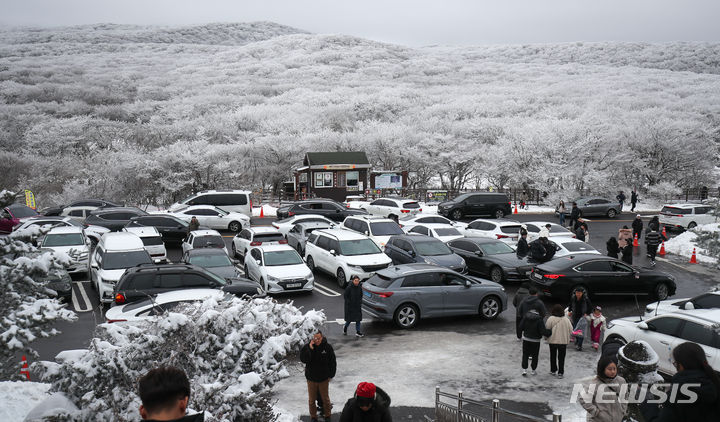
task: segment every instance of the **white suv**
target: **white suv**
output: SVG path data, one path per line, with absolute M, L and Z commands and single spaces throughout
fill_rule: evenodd
M 170 206 L 169 211 L 173 212 L 178 211 L 188 206 L 195 205 L 208 205 L 217 207 L 228 212 L 235 212 L 244 214 L 250 218 L 252 215 L 252 203 L 250 191 L 236 190 L 208 190 L 196 193 Z
M 391 265 L 392 261 L 373 241 L 364 235 L 347 230 L 339 229 L 315 230 L 308 239 L 305 249 L 305 259 L 311 270 L 319 269 L 336 277 L 338 285 L 342 288 L 346 286 L 352 276 L 357 275 L 362 280 L 370 278 L 374 273 Z
M 305 263 L 295 249 L 285 244 L 269 245 L 264 245 L 253 247 L 249 250 L 249 259 L 245 259 L 245 271 L 246 277 L 259 282 L 267 293 L 277 293 L 293 291 L 312 291 L 314 286 L 314 277 L 312 272 Z
M 411 199 L 399 198 L 381 198 L 373 201 L 366 205 L 359 206 L 370 214 L 390 218 L 397 221 L 400 218 L 407 215 L 413 215 L 422 212 L 422 208 L 417 201 Z
M 112 232 L 103 235 L 91 256 L 89 261 L 90 273 L 90 281 L 97 290 L 102 303 L 109 303 L 114 301 L 113 293 L 114 287 L 126 269 L 142 264 L 151 264 L 152 260 L 149 254 L 145 249 L 143 243 L 139 237 L 132 233 Z
M 88 258 L 90 250 L 90 242 L 84 234 L 82 227 L 67 226 L 53 228 L 46 233 L 42 240 L 41 248 L 45 249 L 49 249 L 55 252 L 62 252 L 67 253 L 70 258 L 70 264 L 66 269 L 69 273 L 80 272 L 88 272 Z
M 618 339 L 622 342 L 628 342 L 636 340 L 642 340 L 648 343 L 659 356 L 659 371 L 671 376 L 675 374 L 676 370 L 672 363 L 672 350 L 680 344 L 689 341 L 699 344 L 704 350 L 709 364 L 716 371 L 720 371 L 720 309 L 707 309 L 709 310 L 680 311 L 664 314 L 643 321 L 635 317 L 620 318 L 610 322 L 605 333 L 605 340 Z
M 345 218 L 341 226 L 342 229 L 353 231 L 367 236 L 377 244 L 382 249 L 389 240 L 390 236 L 405 234 L 400 227 L 394 220 L 375 216 L 350 216 Z
M 716 217 L 712 213 L 713 207 L 709 205 L 699 204 L 670 204 L 663 206 L 659 216 L 659 222 L 661 226 L 665 226 L 668 230 L 675 229 L 691 229 L 699 225 L 713 223 L 717 221 Z
M 143 243 L 145 248 L 151 256 L 152 259 L 156 259 L 165 260 L 167 257 L 167 252 L 162 237 L 156 227 L 149 226 L 145 226 L 143 227 L 125 227 L 122 231 L 137 235 Z

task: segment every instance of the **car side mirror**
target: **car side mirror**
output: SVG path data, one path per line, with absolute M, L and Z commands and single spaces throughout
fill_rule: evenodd
M 479 251 L 475 251 L 475 255 L 481 257 L 484 255 L 483 252 L 478 250 Z
M 214 281 L 210 281 L 208 285 L 209 287 L 214 288 L 218 287 L 218 284 Z
M 638 323 L 638 328 L 639 328 L 643 330 L 648 330 L 650 329 L 648 325 L 645 321 L 640 321 L 642 322 Z
M 368 231 L 364 231 L 364 235 L 367 236 L 369 236 L 369 232 Z
M 329 251 L 331 255 L 335 256 L 336 255 L 336 251 L 333 249 Z
M 410 256 L 415 257 L 416 257 L 416 253 L 415 251 L 411 251 L 409 252 Z
M 257 265 L 261 265 L 260 266 L 262 265 L 262 261 L 260 260 L 256 260 Z
M 92 263 L 91 266 L 91 268 L 95 269 L 99 269 L 99 265 L 96 263 Z
M 472 284 L 469 280 L 465 280 L 465 284 L 463 285 L 467 288 L 469 288 L 473 285 Z
M 684 306 L 684 309 L 687 310 L 694 310 L 695 308 L 694 304 L 692 302 L 688 301 Z

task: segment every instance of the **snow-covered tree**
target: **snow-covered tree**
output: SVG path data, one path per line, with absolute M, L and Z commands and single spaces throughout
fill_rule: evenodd
M 87 351 L 60 354 L 57 362 L 38 362 L 31 368 L 41 373 L 42 380 L 52 384 L 51 391 L 63 392 L 82 412 L 73 418 L 79 420 L 139 421 L 137 387 L 137 380 L 151 369 L 170 364 L 187 372 L 191 385 L 190 408 L 208 411 L 218 421 L 274 421 L 270 400 L 271 387 L 280 379 L 289 375 L 284 365 L 285 356 L 307 342 L 325 319 L 323 312 L 311 310 L 304 314 L 290 303 L 279 303 L 272 299 L 242 299 L 228 297 L 222 300 L 209 299 L 204 302 L 181 305 L 169 312 L 138 323 L 112 323 L 99 325 Z
M 76 317 L 74 313 L 66 308 L 44 284 L 36 281 L 52 270 L 61 268 L 65 260 L 69 260 L 68 256 L 58 256 L 48 253 L 39 254 L 38 249 L 31 244 L 32 236 L 37 236 L 38 231 L 27 230 L 22 233 L 16 232 L 8 236 L 0 237 L 0 315 L 0 379 L 19 378 L 19 356 L 23 354 L 35 357 L 38 356 L 29 343 L 40 337 L 48 337 L 60 333 L 51 327 L 54 323 L 63 320 L 72 320 Z M 3 191 L 0 194 L 0 209 L 13 202 L 16 197 L 14 193 Z

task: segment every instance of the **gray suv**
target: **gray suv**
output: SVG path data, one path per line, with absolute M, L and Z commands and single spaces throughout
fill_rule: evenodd
M 478 314 L 488 320 L 495 319 L 507 306 L 507 296 L 503 287 L 494 282 L 461 274 L 438 266 L 425 264 L 409 264 L 392 267 L 379 271 L 372 277 L 363 283 L 363 300 L 362 307 L 365 312 L 379 319 L 392 320 L 402 329 L 414 328 L 420 318 Z
M 413 234 L 411 235 L 397 235 L 390 238 L 385 246 L 384 253 L 390 257 L 395 265 L 414 263 L 425 263 L 445 267 L 460 273 L 466 273 L 467 269 L 466 262 L 462 257 L 455 253 L 443 242 L 435 238 L 423 235 Z

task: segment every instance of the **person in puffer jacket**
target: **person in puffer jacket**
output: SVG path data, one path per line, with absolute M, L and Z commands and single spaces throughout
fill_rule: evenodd
M 606 322 L 606 318 L 602 315 L 601 306 L 595 306 L 592 314 L 586 316 L 588 323 L 588 329 L 592 346 L 596 351 L 600 348 L 605 331 L 607 327 Z
M 658 247 L 665 239 L 658 231 L 654 226 L 645 236 L 645 242 L 647 246 L 648 257 L 649 257 L 652 265 L 655 265 L 655 259 L 657 252 Z
M 546 329 L 543 319 L 540 314 L 536 309 L 531 309 L 526 313 L 521 322 L 522 336 L 522 360 L 521 365 L 523 370 L 522 375 L 527 376 L 528 360 L 532 360 L 531 367 L 531 374 L 536 376 L 540 346 L 540 342 L 543 336 L 548 336 L 552 334 L 551 330 Z
M 340 422 L 392 422 L 392 418 L 389 409 L 391 401 L 390 397 L 385 391 L 371 383 L 365 382 L 358 383 L 354 397 L 348 400 L 345 405 L 341 415 Z

